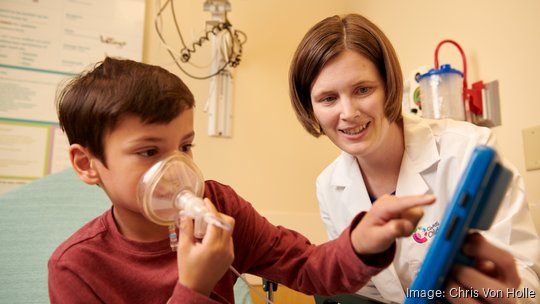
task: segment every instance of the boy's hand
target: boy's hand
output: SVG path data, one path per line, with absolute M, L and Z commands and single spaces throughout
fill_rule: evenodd
M 434 195 L 409 196 L 395 197 L 397 196 L 384 195 L 377 200 L 369 211 L 364 216 L 351 233 L 351 239 L 353 247 L 357 254 L 369 254 L 380 253 L 386 250 L 392 245 L 396 238 L 411 235 L 414 231 L 418 222 L 423 215 L 423 212 L 420 206 L 431 204 L 435 201 Z
M 478 233 L 474 233 L 469 235 L 463 248 L 464 254 L 475 259 L 475 267 L 470 267 L 459 265 L 455 266 L 446 286 L 446 297 L 449 302 L 454 303 L 517 303 L 517 297 L 512 297 L 508 298 L 507 290 L 517 291 L 521 282 L 513 255 L 508 252 L 493 245 Z M 477 290 L 478 297 L 474 296 L 460 294 L 456 291 L 471 291 L 471 289 Z M 497 293 L 498 296 L 487 296 L 483 291 L 490 290 Z
M 208 224 L 205 236 L 202 240 L 197 240 L 193 235 L 193 219 L 188 217 L 183 217 L 180 222 L 178 247 L 177 249 L 179 282 L 186 287 L 205 295 L 209 295 L 216 283 L 220 280 L 231 264 L 234 259 L 234 250 L 233 246 L 232 233 L 234 226 L 234 219 L 224 214 L 217 212 L 215 208 L 209 200 L 205 198 L 205 202 L 208 209 L 218 217 L 229 223 L 231 227 L 229 232 L 213 225 Z

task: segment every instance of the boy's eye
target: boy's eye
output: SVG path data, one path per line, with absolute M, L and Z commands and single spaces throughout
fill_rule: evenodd
M 185 144 L 187 145 L 182 145 L 180 148 L 180 149 L 182 152 L 187 153 L 191 151 L 194 146 L 194 144 Z
M 150 157 L 156 155 L 158 153 L 157 149 L 147 149 L 142 151 L 136 152 L 141 156 L 146 157 Z

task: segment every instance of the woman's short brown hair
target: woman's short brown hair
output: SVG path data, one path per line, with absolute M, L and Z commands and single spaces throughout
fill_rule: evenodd
M 329 17 L 315 24 L 306 34 L 300 43 L 294 55 L 289 72 L 289 85 L 291 102 L 300 122 L 309 133 L 317 137 L 324 134 L 314 116 L 310 94 L 313 83 L 327 62 L 345 50 L 351 50 L 359 53 L 366 57 L 375 64 L 384 82 L 386 99 L 384 107 L 385 115 L 390 122 L 399 121 L 401 117 L 403 82 L 401 68 L 397 56 L 391 43 L 382 31 L 374 24 L 363 16 L 356 14 L 350 14 L 342 16 L 335 16 Z

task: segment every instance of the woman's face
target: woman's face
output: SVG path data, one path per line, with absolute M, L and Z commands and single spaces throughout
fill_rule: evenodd
M 359 157 L 367 157 L 371 154 L 382 151 L 384 140 L 388 134 L 390 123 L 384 114 L 385 90 L 385 85 L 374 63 L 361 54 L 350 50 L 346 50 L 334 58 L 325 65 L 313 83 L 311 90 L 311 100 L 314 114 L 324 132 L 334 144 L 347 153 Z

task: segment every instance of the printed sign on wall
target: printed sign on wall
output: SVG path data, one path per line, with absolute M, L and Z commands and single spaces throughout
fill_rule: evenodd
M 145 0 L 0 0 L 0 193 L 50 173 L 57 172 L 70 166 L 67 157 L 67 139 L 58 127 L 54 102 L 56 93 L 63 82 L 89 68 L 107 56 L 121 57 L 140 61 L 142 58 Z

